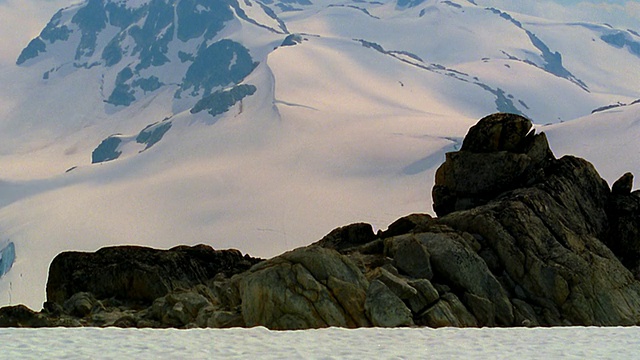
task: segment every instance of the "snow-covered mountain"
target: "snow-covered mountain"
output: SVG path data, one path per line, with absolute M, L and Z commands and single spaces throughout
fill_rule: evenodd
M 455 150 L 470 125 L 491 112 L 506 111 L 526 115 L 546 131 L 557 155 L 571 153 L 591 159 L 609 182 L 627 171 L 638 171 L 637 149 L 640 88 L 640 36 L 636 31 L 588 22 L 556 22 L 467 1 L 413 0 L 383 1 L 339 0 L 87 0 L 58 11 L 16 58 L 16 65 L 0 67 L 0 221 L 0 305 L 21 302 L 37 309 L 42 304 L 48 265 L 56 254 L 65 250 L 94 250 L 110 244 L 138 244 L 159 247 L 203 243 L 266 257 L 313 242 L 337 226 L 362 220 L 383 228 L 398 217 L 413 212 L 431 212 L 431 190 L 434 172 L 447 151 Z

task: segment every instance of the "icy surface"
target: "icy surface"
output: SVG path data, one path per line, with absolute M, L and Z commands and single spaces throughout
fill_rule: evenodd
M 3 358 L 38 359 L 126 359 L 152 358 L 157 359 L 398 359 L 634 359 L 640 347 L 640 327 L 624 328 L 577 328 L 455 329 L 361 329 L 351 330 L 335 328 L 318 330 L 274 332 L 263 328 L 217 330 L 206 329 L 178 330 L 124 329 L 109 328 L 105 329 L 90 328 L 68 329 L 0 329 L 0 352 Z

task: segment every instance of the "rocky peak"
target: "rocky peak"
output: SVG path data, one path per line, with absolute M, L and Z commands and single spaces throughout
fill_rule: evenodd
M 504 151 L 523 153 L 525 141 L 533 125 L 530 120 L 519 115 L 504 113 L 497 113 L 486 117 L 482 119 L 475 125 L 470 128 L 463 141 L 461 151 L 466 151 L 478 153 Z
M 530 120 L 516 114 L 498 113 L 483 118 L 469 130 L 459 151 L 446 154 L 446 161 L 438 169 L 436 173 L 435 185 L 432 192 L 435 212 L 440 216 L 459 210 L 467 209 L 484 204 L 504 192 L 539 182 L 544 176 L 544 171 L 554 157 L 550 149 L 544 133 L 536 134 L 531 130 L 532 124 Z

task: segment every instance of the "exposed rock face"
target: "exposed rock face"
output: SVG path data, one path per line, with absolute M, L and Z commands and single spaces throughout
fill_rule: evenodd
M 627 268 L 631 270 L 636 279 L 640 279 L 640 191 L 631 192 L 633 181 L 633 174 L 626 173 L 612 185 L 612 195 L 609 200 L 607 211 L 610 222 L 609 234 L 605 238 L 605 244 L 611 249 Z
M 308 247 L 294 250 L 253 267 L 239 282 L 243 316 L 247 326 L 255 326 L 260 325 L 275 329 L 301 329 L 333 326 L 350 327 L 368 326 L 370 323 L 364 314 L 365 295 L 370 284 L 351 260 L 333 250 L 317 247 Z
M 132 246 L 110 247 L 101 249 L 94 253 L 74 252 L 65 252 L 58 255 L 51 263 L 47 285 L 47 300 L 61 305 L 77 292 L 91 292 L 97 299 L 115 298 L 123 302 L 150 304 L 156 299 L 178 289 L 188 289 L 198 284 L 204 283 L 219 273 L 229 276 L 246 270 L 261 260 L 245 256 L 236 250 L 217 251 L 208 246 L 200 245 L 194 247 L 180 246 L 167 250 L 158 250 L 149 248 Z
M 518 115 L 498 113 L 484 118 L 471 128 L 464 140 L 460 151 L 446 154 L 446 160 L 436 172 L 435 185 L 432 192 L 435 212 L 441 217 L 453 211 L 464 210 L 485 204 L 502 192 L 533 184 L 544 177 L 544 173 L 540 172 L 554 157 L 550 149 L 545 135 L 530 132 L 532 125 L 529 120 Z
M 533 134 L 529 120 L 510 114 L 495 114 L 482 120 L 468 132 L 460 152 L 447 154 L 446 162 L 438 170 L 433 194 L 437 218 L 417 213 L 397 220 L 385 231 L 374 233 L 371 225 L 359 223 L 338 228 L 316 243 L 262 262 L 233 251 L 216 251 L 205 246 L 179 247 L 165 252 L 137 247 L 105 248 L 93 254 L 69 253 L 58 255 L 51 265 L 45 308 L 40 314 L 23 307 L 0 308 L 0 326 L 69 326 L 206 327 L 265 326 L 272 329 L 300 329 L 326 327 L 397 326 L 483 326 L 640 325 L 640 237 L 640 192 L 632 192 L 633 176 L 625 173 L 613 186 L 613 192 L 588 161 L 573 157 L 554 158 L 543 134 Z
M 637 266 L 638 252 L 638 211 L 630 194 L 632 175 L 627 174 L 617 182 L 614 195 L 589 162 L 573 157 L 554 158 L 546 144 L 545 134 L 533 135 L 527 120 L 514 115 L 496 114 L 483 119 L 470 130 L 460 151 L 449 155 L 438 172 L 434 189 L 434 208 L 442 217 L 437 221 L 456 230 L 471 234 L 479 246 L 476 251 L 512 298 L 529 305 L 533 311 L 522 311 L 523 306 L 514 306 L 516 317 L 526 322 L 547 325 L 573 324 L 594 325 L 635 325 L 640 318 L 640 287 L 629 272 L 604 243 L 616 242 L 620 248 L 617 252 L 625 262 L 624 254 L 633 258 L 626 261 L 628 266 Z M 491 151 L 486 164 L 478 165 L 484 151 Z M 637 250 L 628 252 L 634 244 Z
M 385 284 L 378 280 L 374 280 L 369 287 L 366 298 L 365 307 L 366 314 L 371 320 L 373 325 L 377 327 L 393 327 L 414 325 L 411 311 L 400 298 L 389 289 Z
M 514 297 L 527 303 L 535 309 L 537 319 L 527 319 L 543 325 L 577 324 L 584 325 L 633 325 L 640 319 L 640 284 L 634 280 L 631 274 L 599 239 L 606 235 L 607 217 L 604 208 L 607 200 L 608 188 L 589 164 L 576 158 L 562 158 L 548 170 L 550 174 L 549 180 L 529 188 L 516 190 L 486 205 L 473 209 L 450 214 L 442 218 L 442 222 L 458 230 L 472 233 L 481 245 L 478 254 L 484 255 L 494 274 L 502 279 L 502 284 Z

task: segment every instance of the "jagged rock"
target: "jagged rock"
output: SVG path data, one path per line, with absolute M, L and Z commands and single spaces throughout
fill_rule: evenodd
M 414 324 L 411 312 L 400 298 L 380 280 L 373 280 L 370 285 L 367 292 L 365 306 L 365 310 L 373 325 L 379 327 L 389 327 L 410 326 Z
M 242 313 L 247 326 L 265 326 L 271 329 L 295 329 L 318 328 L 331 326 L 350 327 L 366 326 L 370 324 L 364 313 L 364 305 L 368 282 L 362 273 L 347 257 L 333 250 L 315 246 L 311 246 L 291 251 L 255 266 L 239 280 L 240 294 L 242 301 Z
M 631 193 L 633 185 L 633 173 L 627 172 L 616 181 L 612 186 L 612 194 L 617 195 L 627 195 Z
M 47 287 L 47 300 L 61 305 L 74 294 L 80 292 L 90 292 L 98 299 L 117 298 L 121 300 L 151 304 L 155 299 L 163 296 L 177 289 L 187 289 L 207 281 L 219 273 L 224 273 L 228 276 L 244 271 L 261 260 L 245 256 L 236 250 L 217 251 L 208 246 L 200 245 L 194 247 L 180 246 L 167 250 L 162 250 L 133 246 L 108 247 L 101 249 L 94 253 L 66 252 L 60 254 L 51 262 Z

